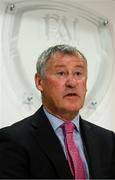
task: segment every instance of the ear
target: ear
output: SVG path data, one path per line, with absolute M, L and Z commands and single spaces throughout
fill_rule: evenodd
M 38 90 L 42 92 L 43 91 L 42 84 L 42 80 L 39 74 L 37 73 L 36 73 L 34 78 L 36 87 Z

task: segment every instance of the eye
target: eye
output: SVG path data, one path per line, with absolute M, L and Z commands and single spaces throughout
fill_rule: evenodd
M 65 72 L 64 71 L 61 71 L 57 72 L 57 75 L 62 76 L 66 75 L 65 74 Z
M 82 72 L 80 71 L 76 71 L 74 74 L 78 76 L 82 75 Z

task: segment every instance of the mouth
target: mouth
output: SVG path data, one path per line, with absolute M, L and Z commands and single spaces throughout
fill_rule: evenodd
M 79 96 L 75 93 L 69 93 L 64 96 L 65 97 L 74 97 Z

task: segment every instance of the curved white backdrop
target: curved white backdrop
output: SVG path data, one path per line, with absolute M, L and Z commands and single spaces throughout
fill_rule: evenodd
M 15 0 L 11 2 L 7 0 L 1 1 L 0 2 L 0 77 L 1 86 L 0 93 L 1 105 L 0 112 L 0 127 L 8 125 L 20 120 L 25 117 L 34 113 L 41 104 L 40 93 L 35 89 L 34 80 L 35 66 L 38 55 L 47 47 L 53 44 L 68 43 L 77 47 L 85 54 L 88 60 L 88 65 L 89 69 L 88 74 L 88 91 L 86 101 L 84 107 L 81 112 L 82 116 L 88 120 L 94 123 L 109 129 L 115 130 L 115 121 L 114 123 L 115 113 L 114 109 L 115 105 L 115 76 L 114 72 L 115 66 L 114 62 L 115 58 L 114 52 L 115 50 L 115 25 L 114 21 L 115 13 L 115 0 L 105 1 L 98 1 L 94 0 L 93 2 L 84 0 L 79 1 L 75 0 L 71 1 L 57 1 L 53 0 L 47 1 L 48 0 L 36 1 L 25 1 Z

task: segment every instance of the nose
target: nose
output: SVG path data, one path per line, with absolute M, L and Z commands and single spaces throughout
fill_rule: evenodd
M 74 76 L 74 75 L 71 74 L 70 76 L 69 74 L 66 80 L 66 84 L 65 82 L 66 86 L 67 87 L 72 88 L 76 87 L 77 80 L 76 79 Z

